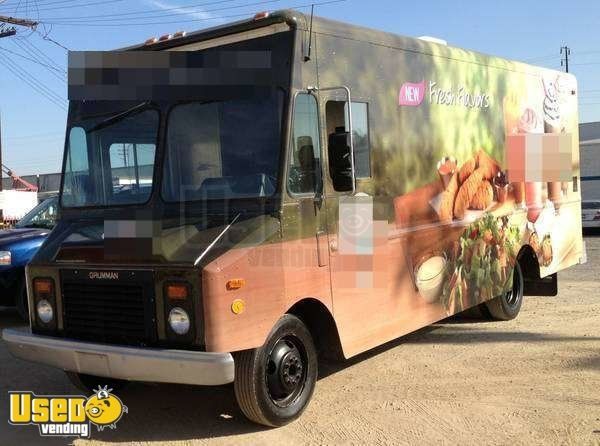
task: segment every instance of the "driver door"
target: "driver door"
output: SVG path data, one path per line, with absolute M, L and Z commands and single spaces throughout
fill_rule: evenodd
M 290 304 L 304 297 L 317 298 L 332 311 L 327 230 L 325 204 L 323 199 L 322 156 L 318 103 L 317 98 L 309 91 L 298 91 L 294 98 L 292 121 L 287 160 L 287 178 L 286 183 L 287 197 L 284 204 L 282 221 L 284 237 L 283 259 L 286 266 L 286 292 Z

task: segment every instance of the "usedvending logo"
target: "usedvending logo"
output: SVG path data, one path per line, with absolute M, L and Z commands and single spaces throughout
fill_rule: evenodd
M 87 398 L 80 396 L 38 396 L 31 392 L 9 392 L 10 398 L 10 414 L 9 423 L 13 425 L 37 425 L 41 436 L 75 436 L 83 438 L 89 438 L 91 434 L 91 424 L 96 425 L 98 432 L 107 427 L 115 430 L 117 423 L 128 409 L 116 395 L 112 394 L 112 390 L 106 386 L 96 389 L 94 395 Z

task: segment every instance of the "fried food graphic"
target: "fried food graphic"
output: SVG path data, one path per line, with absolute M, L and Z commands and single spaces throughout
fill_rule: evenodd
M 459 183 L 462 184 L 470 177 L 475 170 L 477 165 L 476 159 L 475 158 L 471 158 L 465 162 L 460 169 L 459 174 Z
M 544 238 L 541 245 L 541 253 L 540 251 L 541 257 L 542 265 L 547 267 L 552 263 L 553 257 L 553 251 L 551 237 L 548 233 Z
M 460 187 L 454 204 L 454 217 L 461 220 L 464 216 L 465 210 L 469 207 L 474 196 L 477 192 L 483 179 L 483 175 L 484 173 L 482 169 L 476 169 L 465 181 Z
M 455 200 L 459 188 L 458 181 L 458 174 L 456 171 L 452 176 L 445 191 L 442 193 L 440 205 L 439 215 L 441 222 L 451 222 L 453 218 L 453 212 Z
M 481 148 L 476 155 L 477 168 L 483 170 L 483 178 L 490 181 L 494 178 L 500 169 L 498 163 L 493 159 Z
M 529 244 L 537 256 L 540 250 L 540 243 L 538 235 L 535 231 L 530 235 L 529 240 Z
M 479 186 L 476 193 L 473 196 L 470 203 L 470 208 L 477 210 L 484 210 L 489 207 L 493 200 L 493 188 L 490 182 L 485 179 Z

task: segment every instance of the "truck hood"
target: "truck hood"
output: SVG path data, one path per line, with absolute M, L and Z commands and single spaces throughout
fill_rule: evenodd
M 166 224 L 162 222 L 146 225 L 149 229 L 141 236 L 131 238 L 131 222 L 111 222 L 118 225 L 115 231 L 108 229 L 105 223 L 98 221 L 81 224 L 59 224 L 38 254 L 35 260 L 41 262 L 53 261 L 97 264 L 101 263 L 142 264 L 171 263 L 183 263 L 192 266 L 202 267 L 230 249 L 253 247 L 278 238 L 280 226 L 279 219 L 269 215 L 240 215 L 238 216 L 211 216 L 191 224 Z
M 25 228 L 17 228 L 13 229 L 9 229 L 0 231 L 0 247 L 12 244 L 16 242 L 24 241 L 32 238 L 45 237 L 52 231 L 47 229 Z

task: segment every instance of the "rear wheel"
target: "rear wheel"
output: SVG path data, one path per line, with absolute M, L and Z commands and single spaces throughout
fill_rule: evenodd
M 64 371 L 72 384 L 78 389 L 86 394 L 92 394 L 100 387 L 106 386 L 110 389 L 117 391 L 125 387 L 128 383 L 128 381 L 85 374 L 82 374 L 74 372 Z
M 503 321 L 514 319 L 520 311 L 523 300 L 523 278 L 521 268 L 517 262 L 513 271 L 513 286 L 508 292 L 489 301 L 484 303 L 490 315 L 492 320 L 505 320 Z
M 298 418 L 307 406 L 313 394 L 317 376 L 317 355 L 313 340 L 308 329 L 302 321 L 295 316 L 286 314 L 276 324 L 264 345 L 258 348 L 240 352 L 235 355 L 235 378 L 234 387 L 237 401 L 245 416 L 256 423 L 274 427 L 282 426 Z

